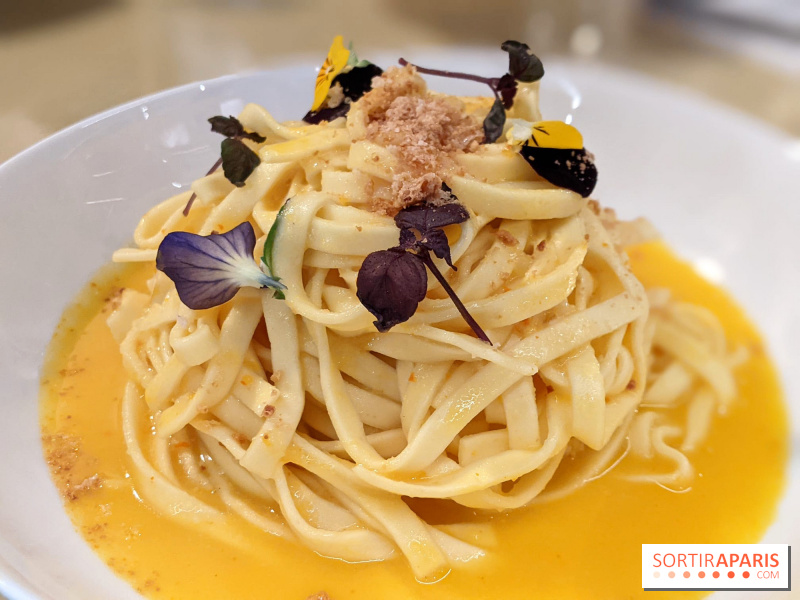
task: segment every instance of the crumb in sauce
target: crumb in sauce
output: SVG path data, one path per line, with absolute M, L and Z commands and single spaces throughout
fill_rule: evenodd
M 42 440 L 45 451 L 45 458 L 57 487 L 63 498 L 71 502 L 77 500 L 92 491 L 102 486 L 102 479 L 97 472 L 87 476 L 80 471 L 86 471 L 86 465 L 81 463 L 92 462 L 82 455 L 79 437 L 66 434 L 52 434 L 43 436 Z

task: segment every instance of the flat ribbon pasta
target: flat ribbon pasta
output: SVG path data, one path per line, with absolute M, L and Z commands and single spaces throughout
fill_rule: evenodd
M 240 117 L 245 127 L 267 138 L 257 149 L 262 162 L 242 188 L 233 187 L 219 172 L 199 179 L 192 187 L 198 198 L 187 218 L 182 213 L 189 194 L 182 193 L 149 210 L 135 230 L 135 247 L 117 251 L 116 261 L 153 262 L 159 244 L 170 231 L 221 232 L 249 220 L 258 238 L 257 255 L 282 206 L 288 201 L 274 235 L 273 268 L 286 286 L 285 300 L 271 298 L 271 290 L 242 290 L 226 305 L 194 312 L 180 303 L 172 283 L 160 272 L 152 277 L 147 292 L 126 290 L 108 320 L 129 377 L 122 409 L 125 438 L 138 487 L 154 509 L 186 519 L 218 520 L 226 509 L 273 535 L 292 538 L 323 555 L 351 561 L 384 560 L 403 555 L 420 581 L 432 581 L 486 552 L 454 536 L 459 528 L 426 521 L 402 499 L 406 496 L 433 504 L 448 501 L 478 510 L 503 511 L 556 499 L 609 472 L 625 454 L 662 466 L 630 476 L 677 489 L 689 485 L 694 472 L 687 454 L 703 442 L 715 412 L 728 406 L 735 396 L 734 365 L 719 324 L 711 314 L 655 291 L 646 292 L 630 270 L 620 239 L 637 237 L 595 204 L 539 178 L 517 154 L 497 143 L 458 156 L 446 181 L 471 218 L 448 232 L 455 271 L 439 263 L 450 284 L 493 341 L 491 346 L 475 338 L 438 282 L 429 277 L 428 292 L 411 319 L 380 335 L 356 294 L 357 271 L 367 254 L 397 245 L 400 232 L 390 217 L 370 211 L 370 195 L 389 188 L 398 163 L 392 149 L 358 138 L 364 123 L 281 124 L 259 106 L 248 105 Z M 538 117 L 538 84 L 521 91 L 517 114 Z M 186 490 L 216 489 L 219 506 L 210 506 Z M 684 421 L 666 418 L 672 408 L 687 404 Z M 145 412 L 153 420 L 154 430 L 143 427 Z

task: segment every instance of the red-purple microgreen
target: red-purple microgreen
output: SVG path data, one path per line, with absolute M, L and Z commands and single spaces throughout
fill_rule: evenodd
M 260 163 L 260 159 L 258 155 L 239 139 L 233 138 L 226 138 L 221 143 L 221 152 L 222 166 L 225 177 L 233 184 L 237 187 L 243 187 L 247 179 Z
M 238 119 L 232 116 L 227 117 L 221 116 L 215 116 L 208 119 L 208 121 L 211 125 L 211 131 L 222 135 L 227 138 L 244 139 L 249 139 L 257 143 L 262 143 L 266 141 L 266 138 L 255 132 L 247 132 Z
M 158 249 L 155 265 L 173 281 L 181 301 L 188 307 L 195 310 L 210 308 L 224 303 L 231 299 L 241 287 L 285 289 L 285 286 L 263 272 L 252 258 L 256 241 L 254 229 L 250 223 L 246 221 L 226 233 L 203 236 L 187 232 L 172 232 L 165 236 Z
M 518 81 L 530 83 L 540 80 L 544 75 L 544 68 L 540 59 L 533 53 L 527 44 L 512 40 L 508 40 L 501 45 L 501 49 L 509 54 L 509 65 L 508 74 Z
M 454 271 L 448 240 L 442 228 L 448 225 L 463 223 L 469 219 L 467 208 L 455 201 L 442 204 L 437 204 L 427 201 L 403 209 L 395 217 L 395 222 L 400 230 L 400 243 L 397 247 L 371 253 L 364 260 L 357 276 L 357 295 L 360 301 L 377 319 L 374 323 L 379 332 L 384 332 L 411 318 L 427 293 L 427 267 L 442 286 L 457 308 L 459 312 L 479 339 L 491 344 L 489 338 L 468 311 L 430 256 L 430 252 L 444 260 Z
M 260 163 L 258 155 L 241 141 L 247 139 L 261 144 L 267 139 L 256 132 L 247 132 L 236 117 L 215 116 L 208 119 L 211 126 L 211 131 L 222 135 L 226 138 L 221 145 L 221 157 L 211 168 L 206 175 L 210 175 L 221 166 L 227 179 L 238 187 L 242 187 L 249 176 Z M 196 194 L 192 193 L 183 211 L 184 216 L 188 215 L 196 198 Z
M 506 120 L 506 111 L 503 104 L 499 100 L 495 100 L 483 123 L 484 135 L 484 143 L 491 143 L 497 140 L 502 134 Z
M 400 211 L 395 217 L 395 223 L 400 229 L 400 246 L 405 249 L 423 248 L 433 252 L 437 257 L 444 260 L 453 270 L 457 270 L 452 262 L 449 243 L 443 228 L 448 225 L 461 223 L 469 220 L 469 213 L 464 206 L 456 202 L 451 202 L 444 204 L 434 204 L 427 202 L 410 206 Z M 452 195 L 450 188 L 443 184 L 443 188 Z
M 497 140 L 502 134 L 506 118 L 506 110 L 512 107 L 519 82 L 530 83 L 540 80 L 544 74 L 544 69 L 541 61 L 530 49 L 527 44 L 511 40 L 502 43 L 500 48 L 509 54 L 509 65 L 508 72 L 502 76 L 492 78 L 466 73 L 426 68 L 414 65 L 418 72 L 431 75 L 473 81 L 488 85 L 495 96 L 495 101 L 483 123 L 485 139 L 483 143 L 491 143 Z M 404 66 L 412 64 L 402 58 L 398 62 Z
M 379 332 L 385 332 L 398 324 L 406 321 L 413 316 L 419 304 L 425 297 L 427 290 L 427 276 L 426 267 L 420 257 L 398 246 L 387 250 L 373 252 L 366 257 L 362 264 L 357 277 L 357 296 L 361 302 L 377 319 L 374 323 Z

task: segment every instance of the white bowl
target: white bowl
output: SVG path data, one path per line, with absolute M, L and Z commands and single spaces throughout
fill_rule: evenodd
M 314 83 L 313 65 L 222 78 L 172 89 L 116 108 L 61 131 L 0 166 L 0 276 L 0 380 L 4 385 L 0 434 L 0 592 L 14 600 L 140 598 L 126 583 L 116 578 L 73 529 L 43 461 L 38 418 L 38 380 L 44 350 L 64 308 L 97 268 L 109 261 L 111 252 L 131 238 L 132 230 L 145 210 L 203 174 L 218 155 L 219 137 L 209 132 L 206 118 L 215 114 L 237 114 L 247 101 L 261 103 L 282 119 L 299 118 L 306 110 Z M 800 353 L 800 316 L 796 307 L 800 286 L 800 192 L 800 142 L 731 110 L 648 79 L 606 67 L 550 62 L 543 86 L 543 111 L 547 118 L 572 118 L 597 157 L 600 174 L 596 197 L 625 217 L 649 216 L 677 251 L 731 290 L 760 327 L 781 372 L 790 406 L 794 445 L 789 486 L 778 519 L 767 535 L 769 541 L 800 544 L 800 521 L 794 508 L 800 505 L 800 458 L 796 452 L 800 423 Z M 493 74 L 506 68 L 500 52 L 464 50 L 408 57 L 420 63 Z M 436 88 L 475 95 L 487 92 L 474 84 L 439 79 Z

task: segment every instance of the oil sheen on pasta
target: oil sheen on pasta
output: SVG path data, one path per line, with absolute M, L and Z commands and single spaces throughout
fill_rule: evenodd
M 736 371 L 740 395 L 727 414 L 716 418 L 704 447 L 689 455 L 698 473 L 688 493 L 674 493 L 651 484 L 629 482 L 621 477 L 631 465 L 625 460 L 610 474 L 590 483 L 568 497 L 490 519 L 492 534 L 476 532 L 475 544 L 487 546 L 488 556 L 450 573 L 444 580 L 432 585 L 418 584 L 404 559 L 381 563 L 353 564 L 322 558 L 301 546 L 270 536 L 233 516 L 221 525 L 192 531 L 154 512 L 138 499 L 129 475 L 120 421 L 120 403 L 126 379 L 116 345 L 105 324 L 107 305 L 118 287 L 142 286 L 148 274 L 143 268 L 115 269 L 99 276 L 65 314 L 52 342 L 42 384 L 42 422 L 45 451 L 74 525 L 114 571 L 149 598 L 238 599 L 280 598 L 301 600 L 323 590 L 334 600 L 353 598 L 474 598 L 601 599 L 647 597 L 701 597 L 701 592 L 646 593 L 641 590 L 640 553 L 641 543 L 728 543 L 757 541 L 773 518 L 781 490 L 787 453 L 787 424 L 778 381 L 756 330 L 727 294 L 699 277 L 659 242 L 629 249 L 633 270 L 645 286 L 669 287 L 676 298 L 706 306 L 719 317 L 732 344 L 746 344 L 751 358 Z M 434 522 L 447 522 L 448 515 L 433 515 Z M 486 524 L 486 517 L 472 518 L 474 522 Z

